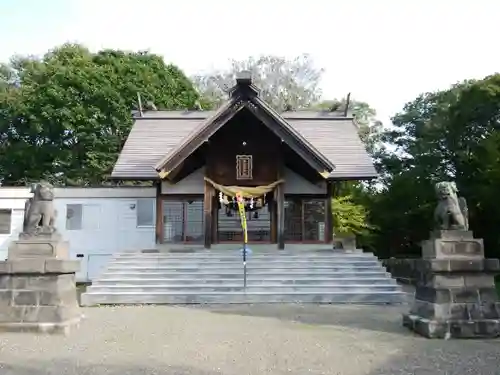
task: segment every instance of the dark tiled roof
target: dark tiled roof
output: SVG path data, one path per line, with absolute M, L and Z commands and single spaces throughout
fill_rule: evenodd
M 144 113 L 144 117 L 137 117 L 112 173 L 112 178 L 135 179 L 157 178 L 158 176 L 154 166 L 172 150 L 203 124 L 203 120 L 213 115 L 213 111 L 154 111 Z M 331 173 L 330 178 L 361 179 L 373 178 L 377 175 L 371 159 L 367 153 L 358 135 L 356 126 L 352 117 L 341 117 L 338 113 L 303 111 L 282 113 L 282 117 L 316 149 L 335 165 L 335 170 Z

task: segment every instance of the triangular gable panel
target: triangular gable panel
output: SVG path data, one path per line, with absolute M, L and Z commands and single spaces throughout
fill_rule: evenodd
M 242 82 L 238 82 L 235 88 L 231 90 L 231 99 L 227 102 L 211 117 L 204 122 L 198 129 L 185 139 L 182 143 L 156 164 L 155 168 L 163 179 L 167 177 L 170 172 L 176 168 L 214 134 L 244 108 L 246 108 L 268 127 L 310 165 L 322 175 L 326 178 L 335 167 L 332 163 L 310 144 L 297 132 L 284 119 L 262 100 L 257 95 L 258 91 L 252 88 L 251 82 L 245 80 Z

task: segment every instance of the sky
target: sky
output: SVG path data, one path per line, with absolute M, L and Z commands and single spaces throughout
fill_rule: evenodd
M 6 61 L 14 54 L 40 55 L 63 42 L 79 42 L 94 50 L 105 48 L 117 48 L 131 50 L 146 50 L 163 55 L 166 61 L 175 63 L 189 75 L 226 66 L 230 58 L 239 59 L 262 54 L 273 54 L 291 58 L 304 53 L 310 54 L 318 67 L 326 69 L 321 85 L 324 99 L 343 98 L 351 91 L 353 98 L 367 102 L 376 109 L 380 119 L 385 123 L 408 102 L 423 92 L 446 88 L 459 80 L 482 77 L 499 71 L 500 0 L 306 0 L 253 0 L 245 2 L 233 0 L 22 0 L 0 0 L 0 61 Z

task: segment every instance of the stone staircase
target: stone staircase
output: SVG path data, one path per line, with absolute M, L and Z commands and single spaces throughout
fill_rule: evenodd
M 390 304 L 405 302 L 406 295 L 386 271 L 377 258 L 372 253 L 333 251 L 310 251 L 292 252 L 288 251 L 258 252 L 249 256 L 247 262 L 247 285 L 244 289 L 242 257 L 241 252 L 234 251 L 201 251 L 189 253 L 128 253 L 118 254 L 109 264 L 106 270 L 87 290 L 82 296 L 81 303 L 85 306 L 108 304 L 195 304 L 232 303 L 342 303 L 365 304 Z

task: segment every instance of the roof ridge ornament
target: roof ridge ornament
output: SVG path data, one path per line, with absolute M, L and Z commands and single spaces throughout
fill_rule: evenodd
M 247 70 L 243 70 L 236 74 L 236 85 L 232 87 L 229 91 L 231 98 L 238 95 L 244 98 L 254 97 L 259 95 L 259 89 L 253 84 L 252 75 L 251 71 Z
M 241 85 L 248 86 L 252 85 L 252 75 L 251 71 L 247 70 L 245 70 L 238 72 L 236 75 L 236 81 L 237 85 Z

